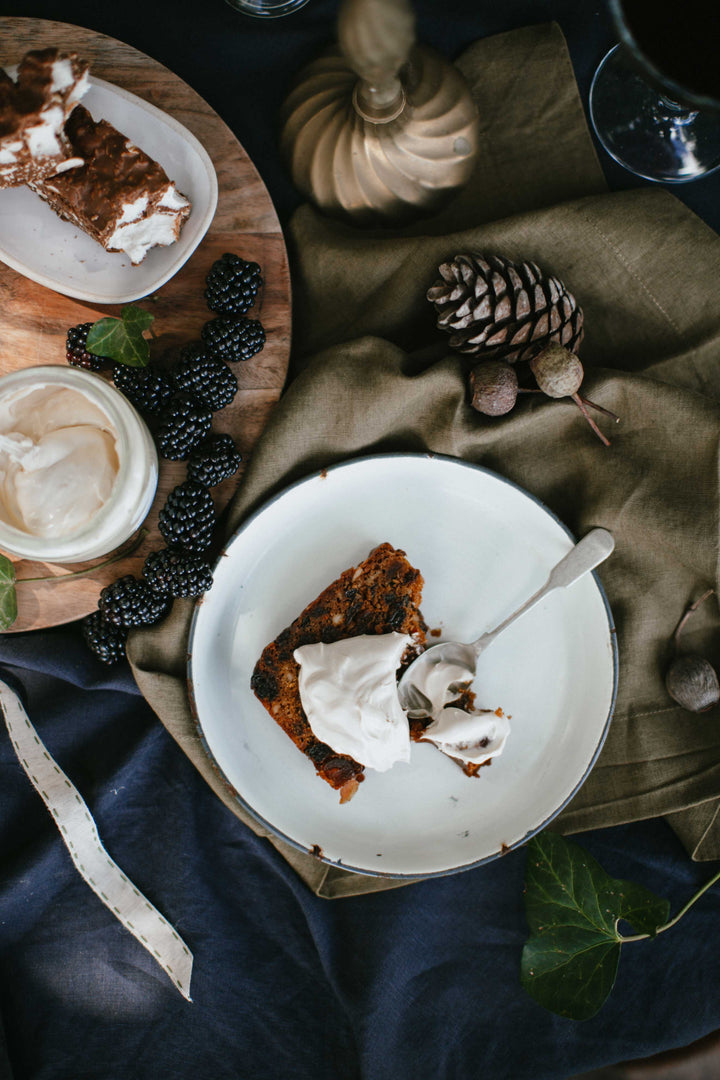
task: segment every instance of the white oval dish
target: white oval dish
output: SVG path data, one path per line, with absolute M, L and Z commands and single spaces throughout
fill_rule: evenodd
M 617 651 L 611 614 L 595 573 L 548 597 L 497 640 L 481 659 L 475 684 L 478 707 L 501 708 L 513 718 L 504 754 L 473 778 L 429 744 L 413 744 L 410 764 L 398 764 L 385 773 L 369 772 L 351 802 L 343 805 L 249 689 L 253 668 L 262 651 L 332 580 L 384 540 L 403 550 L 425 578 L 422 611 L 429 628 L 441 627 L 443 639 L 470 640 L 497 624 L 544 582 L 550 569 L 574 544 L 570 533 L 538 500 L 495 473 L 456 459 L 433 455 L 399 454 L 357 458 L 300 481 L 266 504 L 238 530 L 216 565 L 214 585 L 195 610 L 190 637 L 188 672 L 191 701 L 205 746 L 238 802 L 257 820 L 291 845 L 317 854 L 327 862 L 365 874 L 414 879 L 452 872 L 485 862 L 522 843 L 546 825 L 582 785 L 603 744 L 611 718 L 617 682 Z
M 133 267 L 127 254 L 108 252 L 76 226 L 58 217 L 41 198 L 25 186 L 0 190 L 0 260 L 28 278 L 69 297 L 100 304 L 128 303 L 156 291 L 182 267 L 203 239 L 213 219 L 218 200 L 218 184 L 211 158 L 196 137 L 174 118 L 130 92 L 97 78 L 91 78 L 90 87 L 82 102 L 96 120 L 106 119 L 159 163 L 180 192 L 189 198 L 193 207 L 177 241 L 170 246 L 153 248 L 139 265 Z

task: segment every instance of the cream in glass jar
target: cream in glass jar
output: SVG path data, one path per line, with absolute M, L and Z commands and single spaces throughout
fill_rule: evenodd
M 76 368 L 53 365 L 22 369 L 0 378 L 0 548 L 9 554 L 39 561 L 71 563 L 92 559 L 110 552 L 128 539 L 143 521 L 153 501 L 158 479 L 158 461 L 152 438 L 142 419 L 121 393 L 99 376 Z

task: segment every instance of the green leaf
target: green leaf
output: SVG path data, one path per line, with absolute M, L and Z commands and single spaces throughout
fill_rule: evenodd
M 6 557 L 0 554 L 0 630 L 5 630 L 12 626 L 17 617 L 17 602 L 15 586 L 15 569 L 13 563 Z
M 146 367 L 149 361 L 149 343 L 143 335 L 143 331 L 149 328 L 155 317 L 137 306 L 132 305 L 122 309 L 121 318 L 106 317 L 93 324 L 87 336 L 86 350 L 94 354 L 129 366 Z
M 521 964 L 521 984 L 539 1004 L 561 1016 L 576 1020 L 585 1020 L 595 1015 L 610 993 L 615 982 L 621 947 L 619 942 L 603 941 L 595 937 L 583 941 L 577 931 L 569 929 L 551 936 L 530 938 L 523 949 Z
M 523 950 L 521 965 L 521 983 L 538 1003 L 559 1015 L 578 1020 L 590 1018 L 599 1010 L 614 985 L 623 940 L 617 929 L 618 920 L 625 919 L 637 933 L 652 935 L 669 918 L 669 902 L 657 897 L 641 885 L 611 878 L 593 858 L 578 845 L 546 830 L 529 841 L 525 883 L 525 907 L 531 934 Z
M 130 305 L 123 308 L 121 314 L 122 320 L 126 327 L 129 333 L 141 333 L 150 328 L 155 318 L 152 314 L 134 305 Z
M 622 901 L 622 905 L 619 913 L 620 917 L 628 922 L 635 932 L 655 936 L 658 928 L 668 921 L 670 910 L 670 905 L 668 901 L 657 897 L 642 886 L 621 881 L 614 884 L 621 886 L 622 890 L 620 894 Z

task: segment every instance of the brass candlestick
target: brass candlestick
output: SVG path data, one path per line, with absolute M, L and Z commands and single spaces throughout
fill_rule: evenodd
M 330 215 L 349 218 L 354 224 L 384 225 L 399 223 L 435 210 L 470 179 L 479 145 L 477 112 L 462 74 L 433 49 L 415 42 L 414 16 L 408 0 L 342 0 L 338 20 L 339 47 L 332 48 L 302 71 L 284 106 L 281 147 L 289 163 L 294 182 L 304 195 Z

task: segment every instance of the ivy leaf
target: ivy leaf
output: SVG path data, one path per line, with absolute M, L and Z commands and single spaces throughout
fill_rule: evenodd
M 94 323 L 87 336 L 86 348 L 89 353 L 135 367 L 146 367 L 149 361 L 149 343 L 142 333 L 153 323 L 154 316 L 141 308 L 131 305 L 122 309 L 121 318 L 107 317 Z
M 589 1019 L 600 1009 L 614 985 L 623 938 L 617 928 L 620 919 L 627 921 L 636 933 L 652 936 L 669 918 L 670 904 L 641 885 L 611 878 L 582 847 L 549 831 L 544 831 L 529 841 L 525 883 L 525 908 L 531 934 L 523 949 L 521 964 L 521 984 L 540 1005 L 562 1016 L 577 1020 Z
M 155 318 L 152 314 L 134 305 L 130 305 L 123 308 L 121 314 L 121 318 L 129 333 L 141 333 L 150 328 Z
M 15 585 L 15 569 L 13 563 L 6 557 L 0 554 L 0 630 L 5 630 L 12 626 L 17 617 L 17 601 Z

